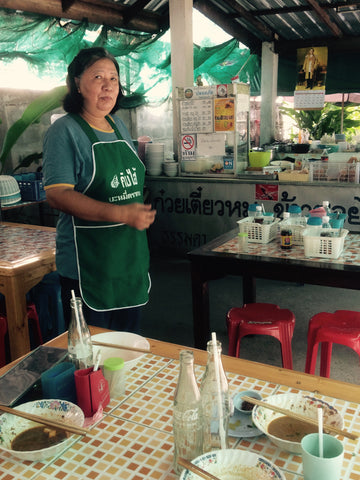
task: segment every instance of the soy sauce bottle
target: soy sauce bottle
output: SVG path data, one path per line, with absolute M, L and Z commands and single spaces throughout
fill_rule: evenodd
M 292 249 L 292 233 L 290 221 L 290 213 L 288 212 L 284 212 L 283 216 L 283 220 L 280 232 L 281 239 L 280 248 L 284 250 L 288 250 Z

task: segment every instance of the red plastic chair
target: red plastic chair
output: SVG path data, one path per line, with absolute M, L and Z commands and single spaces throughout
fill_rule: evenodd
M 309 323 L 307 341 L 308 343 L 305 370 L 306 373 L 314 374 L 316 366 L 318 347 L 321 343 L 320 370 L 320 376 L 329 378 L 330 374 L 332 350 L 333 343 L 344 345 L 354 350 L 360 357 L 360 312 L 345 310 L 338 310 L 333 313 L 324 312 L 316 314 L 311 318 Z
M 7 331 L 7 320 L 5 315 L 0 314 L 0 367 L 4 366 L 6 363 L 6 342 L 5 338 Z
M 281 342 L 282 363 L 283 367 L 289 369 L 293 369 L 292 350 L 291 345 L 295 324 L 295 316 L 289 309 L 281 309 L 278 305 L 267 303 L 251 303 L 245 305 L 241 308 L 237 307 L 231 308 L 227 314 L 227 326 L 229 341 L 229 355 L 239 357 L 240 349 L 240 343 L 243 336 L 256 334 L 273 336 Z

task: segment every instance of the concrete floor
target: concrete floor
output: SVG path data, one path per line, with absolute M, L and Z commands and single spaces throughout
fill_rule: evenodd
M 144 308 L 141 334 L 153 338 L 189 346 L 193 346 L 190 264 L 186 258 L 160 258 L 152 255 L 151 266 L 152 289 L 149 302 Z M 257 301 L 274 303 L 283 308 L 288 308 L 295 314 L 296 322 L 292 345 L 294 370 L 304 371 L 307 346 L 307 331 L 309 319 L 316 313 L 324 311 L 332 312 L 338 309 L 344 309 L 360 311 L 360 292 L 356 291 L 283 282 L 263 280 L 257 280 Z M 228 341 L 225 320 L 227 311 L 232 307 L 242 305 L 242 277 L 229 276 L 209 283 L 210 297 L 210 312 L 211 330 L 216 332 L 218 339 L 222 342 L 223 353 L 228 354 Z M 269 336 L 246 336 L 242 341 L 240 355 L 243 358 L 277 366 L 281 366 L 280 342 Z M 353 383 L 360 384 L 360 368 L 358 355 L 352 350 L 346 347 L 334 344 L 331 368 L 331 378 Z

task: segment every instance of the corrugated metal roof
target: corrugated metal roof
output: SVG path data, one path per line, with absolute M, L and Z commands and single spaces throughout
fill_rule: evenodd
M 274 42 L 276 52 L 282 52 L 312 45 L 326 45 L 337 50 L 342 49 L 355 51 L 360 49 L 360 0 L 194 0 L 193 6 L 232 36 L 248 47 L 254 53 L 260 53 L 262 42 Z M 112 25 L 126 29 L 156 34 L 169 28 L 169 0 L 61 0 L 38 0 L 32 3 L 25 0 L 0 0 L 0 7 L 24 10 L 56 16 L 78 19 L 81 15 L 96 18 L 104 11 L 104 18 Z

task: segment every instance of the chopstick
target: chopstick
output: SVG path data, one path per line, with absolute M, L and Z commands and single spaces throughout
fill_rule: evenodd
M 189 461 L 181 457 L 179 457 L 177 461 L 178 464 L 184 467 L 199 476 L 207 480 L 220 480 L 219 478 L 207 472 L 201 468 L 195 465 Z
M 7 413 L 27 419 L 47 426 L 52 427 L 59 430 L 65 431 L 79 435 L 85 435 L 91 432 L 87 429 L 66 423 L 62 423 L 45 417 L 33 414 L 1 405 L 0 406 L 0 411 Z
M 115 344 L 108 343 L 92 340 L 92 344 L 97 346 L 101 346 L 115 348 L 132 351 L 146 353 L 150 353 L 152 352 L 148 349 L 146 349 L 135 347 L 133 347 Z
M 304 415 L 294 413 L 289 410 L 252 398 L 247 396 L 242 396 L 243 400 L 262 407 L 272 410 L 276 412 L 281 413 L 287 416 L 316 426 L 318 426 L 318 423 L 317 419 L 313 419 L 308 417 Z M 327 424 L 323 425 L 325 432 L 330 432 L 336 434 L 355 440 L 359 438 L 359 435 L 355 434 L 349 432 Z

